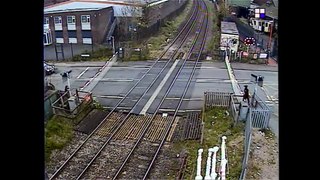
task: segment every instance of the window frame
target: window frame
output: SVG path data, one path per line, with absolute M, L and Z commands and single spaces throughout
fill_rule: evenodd
M 90 23 L 91 17 L 90 19 L 90 15 L 81 15 L 81 23 Z M 84 17 L 86 21 L 85 22 L 83 21 L 84 19 Z
M 49 17 L 44 17 L 44 22 L 45 26 L 47 24 L 49 24 Z
M 62 17 L 60 16 L 55 16 L 54 19 L 54 24 L 62 24 Z M 59 23 L 56 22 L 57 18 L 59 22 Z
M 67 16 L 67 24 L 75 24 L 76 23 L 76 19 L 74 15 L 70 16 Z M 71 22 L 69 22 L 69 18 L 71 18 Z

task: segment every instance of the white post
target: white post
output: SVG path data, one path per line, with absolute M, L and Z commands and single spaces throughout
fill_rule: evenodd
M 226 179 L 225 175 L 226 176 L 225 172 L 227 161 L 225 157 L 225 140 L 228 138 L 225 136 L 222 137 L 221 153 L 221 167 L 220 174 L 221 180 L 225 180 Z
M 197 174 L 195 178 L 195 180 L 202 180 L 203 178 L 201 175 L 201 157 L 203 150 L 204 149 L 199 149 L 198 151 L 197 166 Z
M 213 149 L 212 147 L 213 153 L 212 161 L 211 172 L 211 178 L 212 180 L 216 180 L 217 175 L 216 170 L 216 158 L 217 152 L 219 149 L 218 145 L 217 147 L 216 145 Z
M 211 157 L 213 150 L 213 148 L 209 148 L 208 150 L 208 154 L 206 166 L 206 171 L 205 180 L 211 180 L 210 171 L 211 161 Z

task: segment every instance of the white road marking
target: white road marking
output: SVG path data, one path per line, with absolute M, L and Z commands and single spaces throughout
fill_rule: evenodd
M 105 98 L 116 99 L 120 99 L 125 98 L 123 96 L 109 95 L 97 95 L 93 97 Z
M 176 60 L 164 78 L 159 85 L 150 98 L 141 111 L 140 114 L 145 115 L 147 111 L 160 91 L 163 87 L 166 82 L 170 76 L 172 72 L 175 68 L 179 61 L 180 60 Z
M 183 99 L 183 101 L 201 101 L 204 99 L 202 98 L 187 98 Z M 164 99 L 168 100 L 180 100 L 180 98 L 170 97 L 168 97 Z
M 81 90 L 87 91 L 91 92 L 92 90 L 97 84 L 106 74 L 110 69 L 112 66 L 117 60 L 116 55 L 115 55 L 108 61 L 107 61 L 105 65 L 101 68 L 99 70 L 94 77 L 92 77 L 87 83 L 86 82 L 84 86 L 79 89 Z M 96 78 L 96 79 L 94 82 L 93 80 Z M 92 82 L 94 83 L 91 83 Z
M 88 66 L 83 72 L 78 75 L 77 79 L 79 79 L 89 68 Z

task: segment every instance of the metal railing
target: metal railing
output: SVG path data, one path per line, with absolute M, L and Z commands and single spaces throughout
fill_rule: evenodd
M 251 115 L 252 111 L 250 108 L 249 113 L 249 117 L 246 122 L 245 128 L 245 132 L 244 149 L 244 155 L 243 157 L 242 168 L 239 180 L 244 180 L 245 178 L 248 165 L 248 161 L 249 157 L 250 149 L 252 134 L 252 120 Z
M 271 113 L 272 113 L 269 107 L 263 102 L 259 96 L 256 95 L 251 99 L 252 105 L 250 109 L 251 110 L 249 118 L 250 117 L 252 121 L 252 126 L 255 128 L 267 128 L 269 124 L 269 121 L 271 117 Z
M 70 108 L 69 100 L 70 96 L 68 91 L 66 92 L 64 92 L 56 101 L 52 103 L 53 113 L 56 115 L 58 115 L 69 118 L 74 118 L 93 102 L 92 93 L 90 92 L 80 91 L 76 91 L 76 92 L 73 97 L 75 98 L 75 102 L 76 106 L 75 108 Z
M 230 105 L 230 101 L 231 93 L 225 92 L 204 92 L 205 102 L 204 101 L 206 109 L 207 108 L 218 107 L 229 107 Z

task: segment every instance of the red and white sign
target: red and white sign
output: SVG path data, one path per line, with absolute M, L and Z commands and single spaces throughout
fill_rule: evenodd
M 248 52 L 242 52 L 242 56 L 246 57 L 250 54 Z

